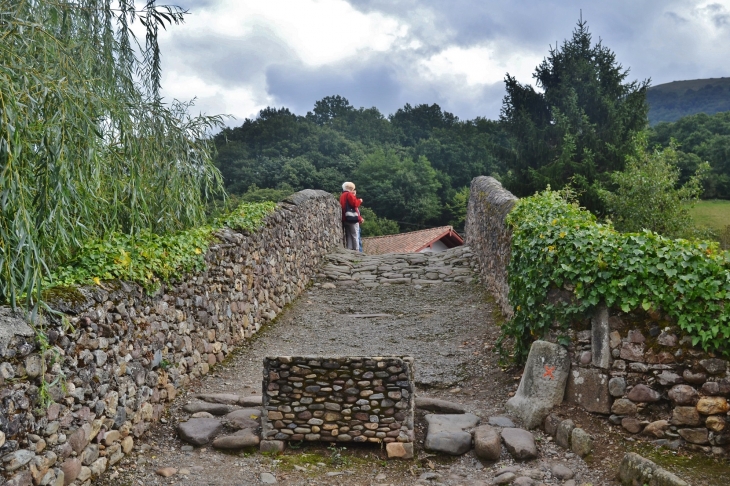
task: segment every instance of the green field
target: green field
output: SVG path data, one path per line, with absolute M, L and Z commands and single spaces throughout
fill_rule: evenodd
M 697 225 L 712 228 L 719 230 L 723 230 L 730 225 L 730 200 L 701 200 L 689 211 Z

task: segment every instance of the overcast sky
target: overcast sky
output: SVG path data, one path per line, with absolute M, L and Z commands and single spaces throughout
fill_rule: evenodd
M 185 24 L 169 28 L 161 37 L 163 60 L 163 94 L 183 100 L 197 97 L 195 110 L 210 114 L 231 114 L 237 118 L 227 123 L 236 127 L 266 106 L 286 106 L 299 115 L 311 110 L 315 101 L 329 95 L 343 95 L 356 107 L 376 107 L 387 116 L 405 104 L 435 103 L 465 120 L 477 117 L 498 118 L 504 92 L 503 76 L 508 72 L 524 83 L 532 83 L 532 72 L 548 52 L 549 46 L 570 37 L 581 11 L 591 33 L 616 53 L 618 61 L 630 70 L 630 79 L 651 79 L 653 85 L 677 80 L 730 76 L 730 0 L 594 0 L 588 1 L 558 0 L 170 0 L 190 11 Z

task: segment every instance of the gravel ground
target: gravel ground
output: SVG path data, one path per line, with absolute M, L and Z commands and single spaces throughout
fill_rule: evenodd
M 272 473 L 281 485 L 470 485 L 489 484 L 497 469 L 515 464 L 505 450 L 498 463 L 482 462 L 471 452 L 459 457 L 447 457 L 430 454 L 421 448 L 426 425 L 421 412 L 416 413 L 417 457 L 410 461 L 388 461 L 384 450 L 377 446 L 349 444 L 345 447 L 303 444 L 277 457 L 259 454 L 256 450 L 225 454 L 205 447 L 186 451 L 174 431 L 178 421 L 188 416 L 180 409 L 197 393 L 236 393 L 242 395 L 261 395 L 262 360 L 265 356 L 288 355 L 409 355 L 415 358 L 416 391 L 419 395 L 445 399 L 463 404 L 467 410 L 485 419 L 495 415 L 504 415 L 504 402 L 516 388 L 519 379 L 518 372 L 500 369 L 492 349 L 498 333 L 494 304 L 480 285 L 471 283 L 445 283 L 421 288 L 411 285 L 382 286 L 368 290 L 352 287 L 330 289 L 314 286 L 224 363 L 176 399 L 162 423 L 156 424 L 144 439 L 137 441 L 134 452 L 109 472 L 98 484 L 113 485 L 193 484 L 198 485 L 261 485 L 261 473 Z M 577 485 L 616 485 L 611 478 L 623 454 L 600 459 L 590 466 L 580 458 L 556 446 L 541 431 L 535 431 L 541 456 L 536 460 L 516 465 L 520 469 L 542 470 L 545 484 L 566 484 L 550 477 L 551 465 L 562 463 L 574 471 Z M 166 479 L 154 473 L 161 467 L 175 467 L 179 472 Z M 356 318 L 351 314 L 388 314 L 387 318 Z M 610 454 L 610 449 L 598 449 L 599 454 Z

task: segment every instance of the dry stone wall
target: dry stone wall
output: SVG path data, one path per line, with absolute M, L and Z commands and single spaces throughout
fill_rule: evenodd
M 569 348 L 572 364 L 566 394 L 566 401 L 580 405 L 588 411 L 606 415 L 611 423 L 622 428 L 625 434 L 636 436 L 671 449 L 686 447 L 721 456 L 730 452 L 730 367 L 727 361 L 709 355 L 691 346 L 691 337 L 681 337 L 677 328 L 658 315 L 641 316 L 610 311 L 606 315 L 609 347 L 608 366 L 602 368 L 594 363 L 593 330 L 577 331 Z
M 510 259 L 511 231 L 505 223 L 505 219 L 515 203 L 517 198 L 508 191 L 495 179 L 491 177 L 482 176 L 472 179 L 465 228 L 465 244 L 471 247 L 479 266 L 479 274 L 482 282 L 493 295 L 505 316 L 510 317 L 513 312 L 508 300 L 507 267 Z
M 603 415 L 627 434 L 651 441 L 656 445 L 672 448 L 686 447 L 717 455 L 730 455 L 730 364 L 693 346 L 690 337 L 682 335 L 677 327 L 661 312 L 628 314 L 598 305 L 593 318 L 572 324 L 572 341 L 568 348 L 571 364 L 564 400 L 581 406 L 587 411 Z M 510 256 L 511 230 L 505 226 L 505 219 L 517 199 L 492 177 L 477 177 L 472 182 L 466 224 L 466 240 L 479 264 L 481 280 L 493 294 L 507 318 L 513 314 L 508 299 L 507 267 Z M 546 430 L 556 428 L 557 424 L 545 423 Z M 556 421 L 554 415 L 545 420 Z
M 314 357 L 271 357 L 264 360 L 264 408 L 267 412 L 262 421 L 263 439 L 291 441 L 367 442 L 386 443 L 397 442 L 412 444 L 414 439 L 413 424 L 414 403 L 413 396 L 413 357 L 342 357 L 336 358 Z
M 0 481 L 12 485 L 87 485 L 132 450 L 134 440 L 163 415 L 166 404 L 193 379 L 207 373 L 211 366 L 224 360 L 239 343 L 252 336 L 265 323 L 275 318 L 308 284 L 324 256 L 341 242 L 340 204 L 327 192 L 306 190 L 295 194 L 266 219 L 263 228 L 254 234 L 244 234 L 228 229 L 221 230 L 205 256 L 206 269 L 159 290 L 153 297 L 146 294 L 139 286 L 123 282 L 105 282 L 98 286 L 56 291 L 51 305 L 68 316 L 69 327 L 60 321 L 47 325 L 48 351 L 42 357 L 27 324 L 4 309 L 0 314 L 0 327 L 14 331 L 0 333 Z M 53 403 L 46 409 L 40 407 L 40 375 L 45 361 L 45 382 L 54 384 L 48 389 Z

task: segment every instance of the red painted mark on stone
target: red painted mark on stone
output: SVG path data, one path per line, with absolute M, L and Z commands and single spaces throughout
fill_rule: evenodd
M 547 365 L 544 366 L 545 370 L 545 374 L 544 372 L 543 377 L 547 377 L 551 380 L 555 379 L 554 378 L 553 372 L 555 371 L 556 367 L 554 366 L 551 367 Z

